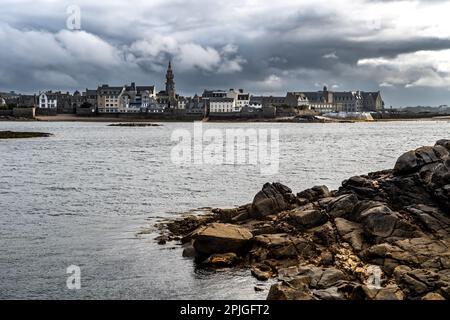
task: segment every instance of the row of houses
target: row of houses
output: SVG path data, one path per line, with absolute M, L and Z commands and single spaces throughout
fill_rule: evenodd
M 154 85 L 138 86 L 133 81 L 130 85 L 116 86 L 111 86 L 104 84 L 94 89 L 87 89 L 83 92 L 76 91 L 73 95 L 68 93 L 47 91 L 31 96 L 11 94 L 0 94 L 0 104 L 14 104 L 18 106 L 34 106 L 43 109 L 54 110 L 58 113 L 78 113 L 78 110 L 87 110 L 87 114 L 147 113 L 169 113 L 174 112 L 207 116 L 214 115 L 237 115 L 244 112 L 255 113 L 268 108 L 276 109 L 289 108 L 297 110 L 309 110 L 319 114 L 323 113 L 344 111 L 351 112 L 366 112 L 383 110 L 384 106 L 380 91 L 374 92 L 355 91 L 351 92 L 332 92 L 325 86 L 322 91 L 310 92 L 287 92 L 286 96 L 255 96 L 241 89 L 217 90 L 204 90 L 201 96 L 185 97 L 176 94 L 173 70 L 170 61 L 166 73 L 165 90 L 157 92 Z

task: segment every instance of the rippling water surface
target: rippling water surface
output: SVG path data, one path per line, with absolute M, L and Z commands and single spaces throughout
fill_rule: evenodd
M 393 167 L 396 159 L 402 152 L 423 145 L 430 145 L 440 138 L 449 138 L 450 126 L 449 122 L 415 121 L 414 122 L 326 124 L 264 124 L 208 123 L 203 125 L 204 129 L 249 128 L 275 128 L 280 130 L 280 156 L 279 173 L 273 176 L 261 176 L 259 168 L 247 165 L 202 165 L 178 167 L 170 162 L 170 153 L 174 144 L 170 138 L 174 129 L 193 129 L 193 123 L 165 123 L 160 127 L 109 127 L 104 123 L 50 122 L 0 122 L 0 130 L 39 131 L 54 133 L 53 137 L 15 140 L 0 140 L 0 298 L 56 298 L 191 299 L 265 298 L 267 291 L 256 293 L 253 288 L 259 282 L 248 275 L 249 271 L 224 271 L 212 272 L 196 269 L 190 259 L 181 258 L 181 249 L 175 245 L 157 246 L 153 240 L 156 235 L 151 228 L 159 219 L 173 217 L 182 212 L 203 206 L 226 207 L 247 203 L 266 181 L 279 181 L 291 187 L 294 193 L 320 183 L 336 189 L 342 180 L 350 176 Z M 82 271 L 81 290 L 67 290 L 65 269 L 72 264 L 80 266 Z

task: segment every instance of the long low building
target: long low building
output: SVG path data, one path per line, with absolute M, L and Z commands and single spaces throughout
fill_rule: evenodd
M 382 110 L 384 107 L 384 103 L 381 97 L 381 91 L 373 92 L 356 91 L 342 92 L 333 92 L 328 90 L 326 86 L 325 86 L 322 91 L 312 92 L 288 92 L 286 98 L 286 105 L 292 107 L 307 107 L 320 113 L 345 111 L 346 112 L 374 112 Z

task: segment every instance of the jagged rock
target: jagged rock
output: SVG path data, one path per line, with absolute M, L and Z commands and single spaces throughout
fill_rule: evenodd
M 366 295 L 367 299 L 372 300 L 403 300 L 404 298 L 404 294 L 399 287 L 395 285 L 391 285 L 383 288 L 370 288 L 367 286 L 363 285 L 362 287 L 364 292 Z
M 305 287 L 295 289 L 289 286 L 281 284 L 273 284 L 270 289 L 266 300 L 317 300 L 313 296 L 311 292 Z
M 319 210 L 294 210 L 289 213 L 289 219 L 292 225 L 300 229 L 306 229 L 318 226 L 324 224 L 327 220 L 327 216 Z
M 246 226 L 252 233 L 255 236 L 263 234 L 270 234 L 277 233 L 277 229 L 275 225 L 273 223 L 257 221 L 255 223 L 245 224 L 245 228 Z
M 450 157 L 446 162 L 440 163 L 435 167 L 430 176 L 430 180 L 431 186 L 433 189 L 442 187 L 446 185 L 450 184 Z
M 329 191 L 328 187 L 327 187 L 323 185 L 319 186 L 314 186 L 313 188 L 307 189 L 301 192 L 297 193 L 297 198 L 306 200 L 308 202 L 316 201 L 319 199 L 326 198 L 331 196 L 331 192 Z
M 314 243 L 326 246 L 328 246 L 336 242 L 336 235 L 333 226 L 331 222 L 326 222 L 326 223 L 309 231 L 312 233 L 312 239 Z
M 334 264 L 334 257 L 332 253 L 330 252 L 324 251 L 320 253 L 318 265 L 319 264 L 321 266 L 330 266 Z
M 230 224 L 216 223 L 212 223 L 204 227 L 200 227 L 192 236 L 194 240 L 194 247 L 197 253 L 201 255 L 210 255 L 216 253 L 227 253 L 231 252 L 238 253 L 242 253 L 248 247 L 253 236 L 249 230 L 245 228 Z
M 445 215 L 439 208 L 422 205 L 415 205 L 405 208 L 423 227 L 426 231 L 430 231 L 438 235 L 445 236 L 450 233 L 450 218 Z
M 351 214 L 354 207 L 357 203 L 358 202 L 358 198 L 352 193 L 350 194 L 345 194 L 337 197 L 332 201 L 328 204 L 328 208 L 327 210 L 330 216 L 334 218 L 335 218 L 347 215 L 347 214 Z
M 423 181 L 419 174 L 415 172 L 415 174 L 404 176 L 396 176 L 390 175 L 381 180 L 378 181 L 380 190 L 384 195 L 385 201 L 389 202 L 394 209 L 409 206 L 415 204 L 423 204 L 432 206 L 436 204 L 435 200 L 429 192 L 428 186 L 424 185 Z
M 357 251 L 361 251 L 363 247 L 363 227 L 358 223 L 352 222 L 342 218 L 336 218 L 334 221 L 338 232 L 341 237 L 347 242 Z
M 328 268 L 323 268 L 309 265 L 298 268 L 298 273 L 296 278 L 301 280 L 298 282 L 304 283 L 310 287 L 316 289 L 320 289 L 327 288 L 333 286 L 340 281 L 347 278 L 345 274 L 340 270 L 332 267 Z
M 227 253 L 223 254 L 214 254 L 207 258 L 203 263 L 204 264 L 209 266 L 218 267 L 229 267 L 234 265 L 239 261 L 238 256 L 234 253 Z
M 251 274 L 257 279 L 261 281 L 266 281 L 272 277 L 273 275 L 272 269 L 268 266 L 264 264 L 260 264 L 256 266 L 253 266 L 251 269 Z
M 434 196 L 437 202 L 448 212 L 450 211 L 450 184 L 447 185 L 441 188 L 439 188 L 434 191 Z
M 321 300 L 345 300 L 344 296 L 340 291 L 339 293 L 338 287 L 329 287 L 329 288 L 317 290 L 312 290 L 312 294 Z
M 441 139 L 436 142 L 435 146 L 441 146 L 445 148 L 450 152 L 450 140 L 446 139 Z
M 397 238 L 420 236 L 414 232 L 417 230 L 412 225 L 405 221 L 402 221 L 401 215 L 397 212 L 395 212 L 385 205 L 378 206 L 367 209 L 361 212 L 359 220 L 363 225 L 365 230 L 369 235 L 381 238 L 394 237 L 399 237 Z
M 218 220 L 226 223 L 237 222 L 249 219 L 250 217 L 251 208 L 251 204 L 245 204 L 247 205 L 240 206 L 237 208 L 224 209 L 216 208 L 211 211 L 218 216 Z
M 290 206 L 290 202 L 295 202 L 295 197 L 292 193 L 291 189 L 285 186 L 280 183 L 267 183 L 263 186 L 262 190 L 257 193 L 253 200 L 252 205 L 252 211 L 251 213 L 253 217 L 259 218 L 263 217 L 280 212 L 289 208 Z
M 355 193 L 361 198 L 369 198 L 374 196 L 376 192 L 377 192 L 375 183 L 370 179 L 368 177 L 360 176 L 355 176 L 345 180 L 342 184 L 342 188 L 346 190 L 350 190 L 350 191 Z
M 306 257 L 310 256 L 314 254 L 314 248 L 312 244 L 304 238 L 296 237 L 292 237 L 287 234 L 269 234 L 265 235 L 259 235 L 254 238 L 254 242 L 257 247 L 261 247 L 267 249 L 267 257 L 270 258 L 280 259 L 287 258 L 295 258 L 299 256 Z
M 185 246 L 183 250 L 182 255 L 183 257 L 194 258 L 196 256 L 196 252 L 194 247 L 190 243 L 186 245 Z
M 416 171 L 426 164 L 435 163 L 439 161 L 443 155 L 441 154 L 440 149 L 436 149 L 432 147 L 422 147 L 405 153 L 399 157 L 394 167 L 394 174 L 398 175 L 411 173 Z
M 449 239 L 443 240 L 436 240 L 428 238 L 415 238 L 411 239 L 396 240 L 393 244 L 383 243 L 368 248 L 362 255 L 369 261 L 375 261 L 379 258 L 381 258 L 383 262 L 383 268 L 390 274 L 396 266 L 403 264 L 410 266 L 416 266 L 420 265 L 425 268 L 442 268 L 443 265 L 446 269 L 450 267 L 450 252 L 448 248 L 450 244 Z

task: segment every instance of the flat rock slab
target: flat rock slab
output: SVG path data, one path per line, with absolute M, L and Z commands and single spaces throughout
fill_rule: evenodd
M 201 227 L 195 231 L 192 236 L 194 240 L 194 247 L 197 253 L 201 255 L 210 255 L 216 253 L 239 253 L 245 250 L 253 237 L 252 233 L 246 228 L 231 224 L 217 223 L 212 223 L 206 226 Z

